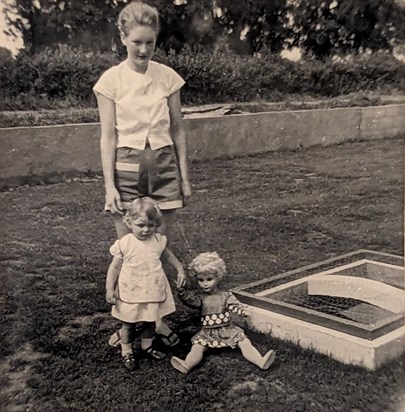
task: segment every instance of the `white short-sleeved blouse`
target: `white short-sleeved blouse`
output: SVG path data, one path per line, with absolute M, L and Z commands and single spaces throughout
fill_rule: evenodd
M 153 61 L 149 62 L 147 71 L 143 75 L 131 69 L 126 61 L 114 66 L 103 73 L 93 88 L 94 93 L 99 93 L 115 102 L 115 125 L 117 137 L 117 147 L 128 147 L 141 150 L 145 148 L 147 139 L 152 149 L 156 149 L 173 144 L 170 134 L 170 120 L 168 104 L 168 97 L 182 87 L 185 82 L 174 70 L 165 65 Z

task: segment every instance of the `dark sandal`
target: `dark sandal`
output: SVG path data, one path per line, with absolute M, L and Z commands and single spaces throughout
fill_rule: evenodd
M 150 346 L 146 349 L 141 349 L 141 351 L 144 355 L 145 356 L 151 359 L 160 360 L 161 360 L 165 359 L 166 355 L 166 354 Z
M 159 334 L 157 335 L 164 345 L 169 347 L 173 347 L 179 344 L 180 340 L 176 333 L 175 333 L 172 331 L 169 335 L 165 335 Z
M 125 368 L 130 371 L 134 371 L 138 369 L 138 364 L 132 352 L 127 354 L 123 355 L 122 360 L 123 363 Z

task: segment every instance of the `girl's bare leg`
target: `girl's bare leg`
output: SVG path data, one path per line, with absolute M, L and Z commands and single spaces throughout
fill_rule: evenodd
M 159 228 L 159 232 L 167 237 L 167 244 L 170 248 L 170 243 L 174 241 L 175 227 L 175 209 L 170 210 L 162 210 L 163 220 L 161 225 Z M 178 342 L 178 338 L 169 327 L 165 319 L 161 317 L 156 323 L 156 333 L 163 337 L 163 343 L 168 346 L 175 346 Z
M 163 217 L 161 226 L 159 228 L 159 233 L 163 234 L 167 237 L 168 243 L 169 248 L 170 244 L 174 241 L 175 229 L 175 209 L 170 209 L 172 210 L 162 210 L 162 213 Z
M 247 338 L 242 341 L 238 343 L 238 346 L 241 350 L 243 357 L 260 368 L 264 370 L 268 369 L 274 361 L 275 357 L 275 351 L 271 350 L 267 352 L 263 357 L 261 355 L 248 338 Z
M 124 216 L 120 215 L 113 214 L 112 217 L 113 221 L 116 231 L 117 235 L 117 239 L 120 239 L 127 234 L 131 232 L 131 231 L 128 227 L 123 221 L 123 217 Z
M 182 373 L 186 374 L 188 372 L 202 361 L 205 350 L 206 352 L 206 347 L 196 344 L 192 346 L 191 350 L 187 356 L 185 360 L 173 356 L 171 359 L 171 364 L 174 368 Z

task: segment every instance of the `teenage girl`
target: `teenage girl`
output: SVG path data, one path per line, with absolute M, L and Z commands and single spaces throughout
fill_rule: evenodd
M 186 136 L 181 113 L 180 89 L 186 83 L 173 69 L 151 60 L 154 52 L 159 28 L 159 19 L 157 10 L 141 2 L 131 2 L 119 13 L 118 26 L 122 42 L 126 48 L 127 58 L 122 62 L 104 72 L 93 88 L 97 99 L 101 125 L 101 158 L 105 187 L 105 208 L 110 211 L 115 225 L 118 239 L 127 234 L 129 230 L 122 220 L 122 216 L 130 203 L 138 197 L 148 196 L 157 202 L 163 216 L 160 232 L 167 235 L 170 242 L 175 210 L 183 206 L 191 194 L 188 170 Z M 170 346 L 178 344 L 178 338 L 163 321 L 158 320 L 158 330 L 163 342 Z

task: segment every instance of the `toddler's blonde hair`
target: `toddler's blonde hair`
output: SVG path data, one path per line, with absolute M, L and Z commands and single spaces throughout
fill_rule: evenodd
M 219 256 L 217 252 L 206 252 L 200 254 L 195 258 L 192 261 L 189 266 L 190 270 L 190 276 L 194 278 L 199 274 L 208 274 L 212 275 L 216 277 L 220 280 L 225 276 L 226 272 L 226 267 L 225 263 L 221 257 Z
M 145 217 L 149 220 L 155 221 L 158 228 L 162 223 L 162 213 L 156 203 L 151 198 L 147 197 L 140 197 L 133 200 L 127 210 L 123 220 L 128 227 L 133 219 Z
M 138 1 L 133 1 L 125 7 L 121 11 L 118 18 L 118 29 L 123 35 L 127 36 L 131 29 L 137 26 L 147 26 L 151 28 L 157 35 L 160 27 L 158 11 L 154 8 L 142 2 Z

